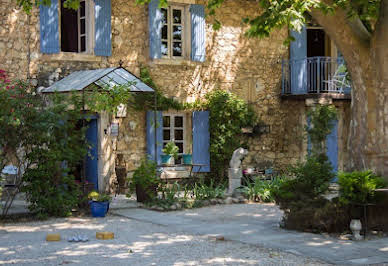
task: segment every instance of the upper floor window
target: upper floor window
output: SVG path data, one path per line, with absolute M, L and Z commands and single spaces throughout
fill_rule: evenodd
M 87 0 L 80 0 L 80 6 L 78 10 L 69 9 L 64 7 L 63 4 L 66 0 L 61 0 L 61 51 L 66 52 L 77 52 L 81 53 L 90 50 L 89 42 L 90 38 L 90 31 L 92 19 L 91 12 L 92 8 L 91 7 L 92 3 Z
M 165 58 L 172 59 L 189 59 L 202 62 L 205 61 L 205 39 L 206 35 L 205 26 L 205 10 L 203 5 L 191 4 L 193 5 L 183 4 L 171 4 L 165 8 L 159 8 L 159 0 L 151 0 L 149 7 L 149 23 L 150 45 L 150 57 L 153 59 Z
M 40 5 L 40 49 L 43 54 L 54 54 L 62 52 L 84 53 L 102 56 L 110 56 L 112 51 L 111 44 L 111 0 L 80 0 L 80 6 L 77 11 L 65 8 L 63 4 L 65 0 L 52 0 L 50 5 Z
M 189 46 L 189 44 L 185 45 L 187 40 L 184 32 L 186 28 L 185 25 L 185 11 L 184 7 L 176 6 L 170 6 L 167 8 L 163 8 L 161 9 L 163 17 L 162 19 L 161 38 L 161 51 L 163 57 L 183 57 L 184 55 L 185 46 Z

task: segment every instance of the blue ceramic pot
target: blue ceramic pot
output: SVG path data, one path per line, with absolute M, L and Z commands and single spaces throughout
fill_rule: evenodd
M 183 159 L 183 164 L 192 164 L 192 154 L 184 154 L 182 155 Z
M 101 202 L 94 201 L 90 201 L 90 206 L 91 212 L 93 217 L 105 217 L 105 216 L 109 209 L 109 201 Z

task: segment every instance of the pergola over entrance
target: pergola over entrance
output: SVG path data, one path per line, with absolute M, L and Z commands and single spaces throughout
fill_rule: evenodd
M 112 88 L 116 86 L 128 85 L 131 93 L 154 93 L 155 90 L 143 82 L 137 77 L 121 66 L 119 67 L 105 68 L 101 69 L 77 71 L 56 82 L 49 87 L 41 90 L 42 93 L 60 93 L 81 92 L 84 98 L 85 93 L 95 89 L 104 88 Z M 100 140 L 98 138 L 105 136 L 102 134 L 98 135 L 98 123 L 101 123 L 101 116 L 98 114 L 88 114 L 84 114 L 89 118 L 87 122 L 83 120 L 83 127 L 87 125 L 86 138 L 91 147 L 89 152 L 92 156 L 87 156 L 84 161 L 81 176 L 81 180 L 86 180 L 95 183 L 95 189 L 99 189 L 98 181 L 100 174 L 98 169 L 100 169 L 98 165 L 103 162 L 99 163 L 97 159 L 99 155 L 98 149 Z M 85 102 L 83 105 L 83 111 L 85 111 Z

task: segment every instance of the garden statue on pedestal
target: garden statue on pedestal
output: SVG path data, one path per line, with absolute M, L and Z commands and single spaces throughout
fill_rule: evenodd
M 233 195 L 234 190 L 239 187 L 241 186 L 242 171 L 241 166 L 241 162 L 246 155 L 248 154 L 248 150 L 244 149 L 240 147 L 234 151 L 231 159 L 229 164 L 230 168 L 228 170 L 229 188 L 228 192 Z

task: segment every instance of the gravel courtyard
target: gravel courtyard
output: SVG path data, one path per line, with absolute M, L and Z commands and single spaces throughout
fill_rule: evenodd
M 192 235 L 178 230 L 171 226 L 164 226 L 112 215 L 105 218 L 96 219 L 90 218 L 78 218 L 56 219 L 40 222 L 31 222 L 0 225 L 0 264 L 29 265 L 69 265 L 73 264 L 92 265 L 239 265 L 321 265 L 325 264 L 318 260 L 293 254 L 228 240 L 217 239 L 207 236 Z M 89 237 L 89 242 L 81 243 L 70 243 L 66 241 L 67 237 L 81 232 Z M 96 240 L 95 231 L 111 231 L 115 233 L 115 240 Z M 45 235 L 52 232 L 60 233 L 62 238 L 61 242 L 45 242 Z M 175 213 L 169 213 L 173 217 Z

